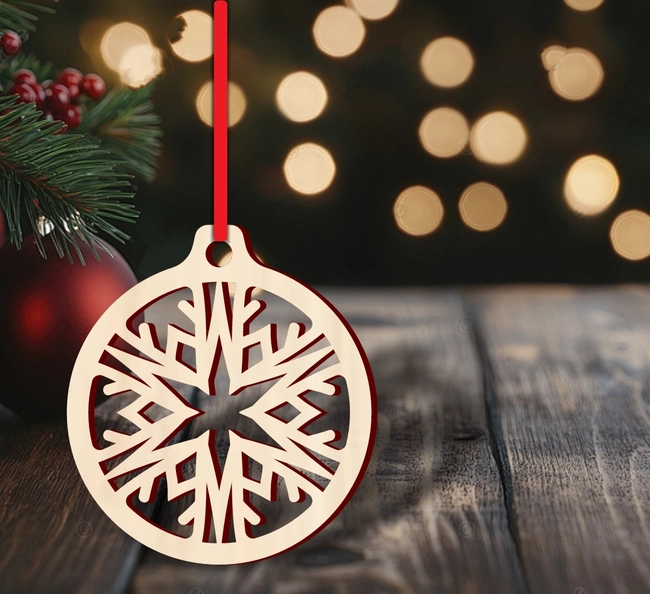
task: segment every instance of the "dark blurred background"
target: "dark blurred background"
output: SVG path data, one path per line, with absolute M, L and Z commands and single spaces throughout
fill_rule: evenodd
M 257 252 L 267 264 L 313 285 L 422 285 L 458 283 L 646 281 L 650 276 L 650 221 L 648 210 L 650 138 L 647 3 L 586 0 L 463 0 L 349 0 L 347 4 L 316 0 L 230 0 L 230 80 L 238 85 L 231 97 L 231 117 L 242 116 L 230 130 L 230 222 L 248 228 Z M 159 178 L 153 186 L 139 185 L 136 201 L 142 217 L 130 230 L 133 240 L 122 250 L 141 279 L 178 263 L 187 255 L 196 227 L 211 222 L 212 130 L 199 116 L 196 97 L 211 76 L 212 56 L 205 56 L 207 18 L 193 11 L 183 22 L 176 17 L 190 10 L 211 13 L 212 2 L 185 0 L 60 0 L 56 15 L 44 17 L 26 48 L 58 64 L 100 73 L 112 85 L 122 84 L 120 74 L 107 66 L 106 51 L 122 64 L 113 66 L 132 84 L 146 80 L 159 57 L 162 70 L 154 95 L 165 133 Z M 322 81 L 302 75 L 286 83 L 278 106 L 278 88 L 287 75 L 305 70 Z M 319 115 L 319 96 L 325 87 L 328 101 Z M 396 206 L 397 197 L 414 185 L 429 189 L 406 193 Z M 482 181 L 491 185 L 476 187 L 460 201 L 467 188 Z M 454 109 L 438 111 L 422 126 L 425 115 L 442 107 Z M 293 150 L 306 142 L 312 147 Z

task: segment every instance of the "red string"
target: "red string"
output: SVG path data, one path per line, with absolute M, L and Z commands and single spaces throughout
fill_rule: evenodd
M 228 3 L 224 0 L 217 0 L 214 5 L 214 62 L 213 85 L 214 106 L 213 127 L 214 149 L 214 237 L 216 241 L 226 241 L 228 233 L 227 229 L 228 223 Z

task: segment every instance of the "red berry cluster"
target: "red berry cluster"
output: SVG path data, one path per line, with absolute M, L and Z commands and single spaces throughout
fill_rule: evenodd
M 9 89 L 8 94 L 16 94 L 22 103 L 34 102 L 37 109 L 43 111 L 45 119 L 56 119 L 62 121 L 70 128 L 77 128 L 81 122 L 81 109 L 78 101 L 83 93 L 92 100 L 98 100 L 104 95 L 106 88 L 104 80 L 96 74 L 89 74 L 85 75 L 73 68 L 66 68 L 59 73 L 56 81 L 48 80 L 39 83 L 36 76 L 31 70 L 23 69 L 16 71 L 13 78 L 15 84 Z
M 0 38 L 0 50 L 8 57 L 12 57 L 20 51 L 22 47 L 22 41 L 20 36 L 16 32 L 9 30 L 3 32 Z

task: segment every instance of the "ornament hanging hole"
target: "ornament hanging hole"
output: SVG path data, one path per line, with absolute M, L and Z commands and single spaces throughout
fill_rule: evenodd
M 218 268 L 224 268 L 229 265 L 233 257 L 233 250 L 227 242 L 213 242 L 208 247 L 206 254 L 207 260 L 214 266 Z

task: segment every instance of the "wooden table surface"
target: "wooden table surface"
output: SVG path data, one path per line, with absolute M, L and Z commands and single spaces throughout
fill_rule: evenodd
M 338 518 L 316 537 L 282 556 L 242 566 L 203 566 L 172 560 L 139 545 L 114 525 L 93 502 L 74 467 L 64 422 L 26 425 L 6 411 L 0 413 L 0 593 L 164 594 L 261 593 L 293 594 L 424 593 L 636 594 L 650 592 L 650 288 L 635 286 L 603 288 L 547 287 L 509 287 L 474 290 L 333 290 L 323 292 L 353 325 L 371 361 L 378 392 L 378 429 L 373 458 L 359 490 Z M 165 514 L 160 504 L 150 513 Z

